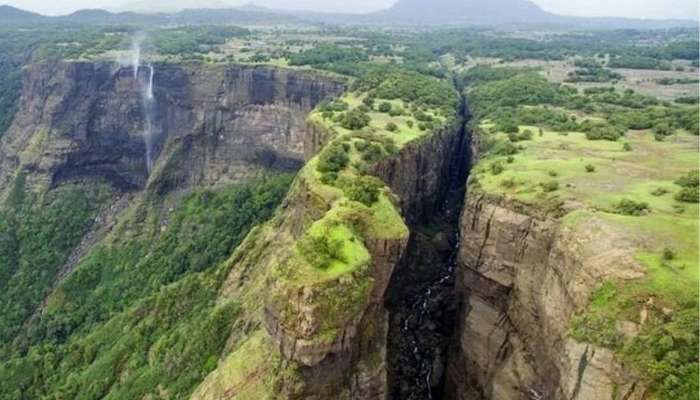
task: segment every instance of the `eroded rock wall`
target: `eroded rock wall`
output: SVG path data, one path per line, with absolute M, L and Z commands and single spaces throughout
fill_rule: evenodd
M 605 278 L 633 279 L 644 273 L 639 266 L 615 249 L 625 245 L 623 237 L 602 229 L 592 229 L 570 225 L 530 207 L 477 193 L 469 193 L 467 197 L 460 224 L 461 238 L 457 282 L 461 303 L 454 355 L 448 366 L 447 399 L 560 399 L 565 400 L 644 399 L 644 390 L 637 377 L 625 370 L 609 350 L 577 342 L 568 336 L 572 316 L 587 306 L 591 294 Z
M 120 67 L 113 63 L 56 62 L 33 65 L 25 68 L 22 93 L 14 122 L 0 142 L 0 189 L 20 170 L 31 172 L 31 183 L 41 187 L 51 187 L 67 180 L 100 178 L 109 180 L 113 185 L 125 191 L 144 188 L 148 183 L 155 191 L 166 192 L 198 184 L 215 184 L 239 181 L 267 168 L 296 170 L 304 163 L 305 115 L 321 101 L 339 95 L 344 89 L 344 81 L 322 74 L 257 66 L 188 65 L 154 64 L 152 115 L 146 118 L 144 91 L 149 79 L 149 68 L 142 66 L 136 76 L 131 67 Z M 151 126 L 151 150 L 155 163 L 152 173 L 147 167 L 145 132 L 150 118 Z

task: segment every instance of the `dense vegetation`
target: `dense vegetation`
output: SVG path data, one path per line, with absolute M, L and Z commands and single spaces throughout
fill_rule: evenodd
M 182 27 L 169 29 L 157 30 L 147 33 L 148 44 L 153 47 L 154 51 L 160 54 L 177 56 L 186 58 L 201 53 L 207 53 L 211 51 L 218 45 L 224 44 L 226 41 L 236 37 L 246 37 L 251 33 L 246 29 L 230 26 L 197 26 L 195 27 Z
M 167 227 L 161 232 L 159 204 L 147 202 L 137 206 L 128 220 L 121 224 L 111 243 L 101 245 L 92 251 L 49 297 L 44 314 L 19 331 L 22 319 L 10 314 L 3 314 L 4 337 L 0 355 L 0 376 L 4 383 L 0 389 L 0 397 L 8 399 L 39 398 L 43 396 L 54 399 L 138 398 L 164 391 L 168 398 L 184 398 L 215 365 L 227 335 L 217 335 L 214 341 L 210 332 L 227 330 L 236 317 L 236 306 L 217 308 L 213 304 L 228 269 L 223 263 L 253 226 L 268 219 L 285 194 L 290 181 L 290 176 L 280 176 L 218 190 L 202 190 L 188 195 L 168 217 Z M 34 234 L 22 244 L 33 251 L 47 241 L 46 234 L 61 241 L 56 245 L 64 252 L 75 244 L 75 237 L 27 232 Z M 66 221 L 58 224 L 41 220 L 47 228 L 69 227 L 83 220 L 64 206 L 46 211 Z M 18 294 L 31 288 L 31 281 L 14 280 L 13 300 L 19 299 Z M 12 275 L 10 267 L 4 266 L 0 271 Z M 123 330 L 129 331 L 128 336 L 114 333 Z M 70 197 L 71 206 L 81 203 Z M 3 305 L 3 310 L 13 310 L 10 306 Z

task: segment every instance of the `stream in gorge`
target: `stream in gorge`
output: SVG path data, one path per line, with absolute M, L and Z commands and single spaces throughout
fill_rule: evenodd
M 458 298 L 455 292 L 455 278 L 460 244 L 459 219 L 465 197 L 465 186 L 471 161 L 470 137 L 465 128 L 460 134 L 460 145 L 454 152 L 450 178 L 439 210 L 411 228 L 412 232 L 406 252 L 392 278 L 388 291 L 386 306 L 390 314 L 390 323 L 388 341 L 389 397 L 396 400 L 438 400 L 443 398 L 445 376 L 449 347 L 457 325 Z M 464 107 L 464 120 L 468 122 L 468 110 Z

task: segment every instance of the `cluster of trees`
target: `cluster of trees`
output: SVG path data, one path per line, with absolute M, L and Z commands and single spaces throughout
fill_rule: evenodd
M 586 89 L 582 95 L 574 88 L 549 82 L 545 78 L 534 72 L 501 71 L 489 72 L 500 67 L 482 67 L 475 75 L 482 78 L 467 80 L 474 83 L 468 88 L 471 110 L 478 118 L 490 118 L 496 125 L 496 129 L 507 133 L 518 132 L 518 125 L 534 125 L 545 126 L 557 131 L 568 132 L 584 132 L 589 139 L 617 140 L 628 130 L 652 129 L 659 140 L 682 129 L 696 135 L 698 134 L 698 107 L 688 107 L 662 102 L 655 98 L 639 94 L 631 90 L 618 91 L 611 87 Z M 564 110 L 579 110 L 607 115 L 604 121 L 579 120 L 569 111 Z
M 490 81 L 472 88 L 469 92 L 470 105 L 473 113 L 479 117 L 485 117 L 495 113 L 504 108 L 511 108 L 530 105 L 535 106 L 548 104 L 553 105 L 561 105 L 566 104 L 568 98 L 576 94 L 576 89 L 551 83 L 539 74 L 533 72 L 529 72 L 512 76 L 506 79 Z
M 223 44 L 228 40 L 235 37 L 247 37 L 250 33 L 247 29 L 231 26 L 188 26 L 154 31 L 148 35 L 149 45 L 153 47 L 158 53 L 166 55 L 179 56 L 185 58 L 189 56 L 208 52 L 212 50 L 214 46 Z
M 696 84 L 700 82 L 700 80 L 693 78 L 674 78 L 664 77 L 666 78 L 661 78 L 656 80 L 655 82 L 661 85 L 668 86 L 672 85 L 691 84 Z
M 446 116 L 452 116 L 456 114 L 460 102 L 458 94 L 451 82 L 446 80 L 424 75 L 418 72 L 398 67 L 386 67 L 388 68 L 375 69 L 356 81 L 353 86 L 354 90 L 367 91 L 372 97 L 392 100 L 399 99 L 420 108 L 432 108 L 440 110 Z
M 635 55 L 631 54 L 626 54 L 609 59 L 608 66 L 612 68 L 650 69 L 665 70 L 670 70 L 672 66 L 671 66 L 670 62 L 660 59 L 648 56 Z
M 334 44 L 323 44 L 298 53 L 292 53 L 288 55 L 289 64 L 294 66 L 309 65 L 323 67 L 324 65 L 343 64 L 350 64 L 368 61 L 369 57 L 366 51 L 360 48 L 354 47 L 340 47 Z
M 579 59 L 574 62 L 576 69 L 568 75 L 567 82 L 595 82 L 600 83 L 605 82 L 618 81 L 624 77 L 620 74 L 603 67 L 600 63 L 593 59 Z

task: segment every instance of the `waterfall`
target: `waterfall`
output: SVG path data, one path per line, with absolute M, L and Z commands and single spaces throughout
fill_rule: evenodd
M 152 65 L 148 65 L 148 73 L 147 82 L 139 73 L 141 69 L 141 56 L 142 58 L 141 44 L 144 38 L 143 35 L 137 35 L 132 42 L 132 57 L 131 61 L 134 79 L 138 85 L 140 93 L 142 110 L 145 118 L 143 130 L 143 136 L 146 153 L 146 165 L 149 175 L 154 165 L 153 157 L 154 147 L 156 102 L 154 96 L 154 81 L 155 69 Z
M 140 64 L 141 54 L 141 41 L 142 41 L 141 37 L 135 37 L 132 42 L 132 57 L 131 64 L 133 68 L 134 79 L 138 79 L 138 72 Z
M 154 80 L 155 70 L 153 66 L 149 64 L 148 71 L 149 69 L 148 81 L 145 88 L 141 89 L 142 97 L 143 109 L 145 116 L 146 124 L 144 134 L 144 139 L 146 147 L 146 155 L 147 167 L 149 174 L 153 166 L 153 153 L 154 131 L 154 116 L 155 112 L 154 89 Z
M 154 73 L 154 69 L 152 65 L 149 65 L 149 78 L 147 94 L 147 99 L 152 100 L 154 96 L 153 95 L 153 85 Z

